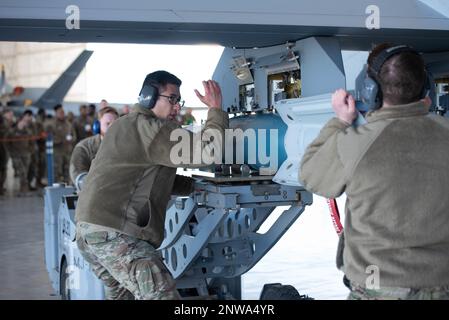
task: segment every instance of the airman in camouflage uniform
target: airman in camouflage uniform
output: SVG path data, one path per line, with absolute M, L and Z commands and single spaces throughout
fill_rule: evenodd
M 37 155 L 36 182 L 37 187 L 44 187 L 42 180 L 46 175 L 46 149 L 45 126 L 45 121 L 47 121 L 45 111 L 44 109 L 40 109 L 36 118 L 35 127 L 36 125 L 36 134 L 41 137 L 41 138 L 36 141 L 37 146 L 38 150 Z
M 4 120 L 1 114 L 0 117 L 0 195 L 3 195 L 5 191 L 4 186 L 5 180 L 6 182 L 7 168 L 8 157 L 7 150 L 5 144 L 2 140 L 5 138 L 6 134 L 6 127 L 4 124 Z
M 46 124 L 46 132 L 53 135 L 54 166 L 55 178 L 55 182 L 62 181 L 68 183 L 70 182 L 69 175 L 69 166 L 70 158 L 74 143 L 76 140 L 75 132 L 72 126 L 66 118 L 63 107 L 60 104 L 54 107 L 55 113 L 55 118 L 50 121 Z
M 174 120 L 181 107 L 179 87 L 182 83 L 177 77 L 163 70 L 148 75 L 145 80 L 143 93 L 150 84 L 159 91 L 159 98 L 150 106 L 146 99 L 142 99 L 142 104 L 137 104 L 132 112 L 116 120 L 105 136 L 87 175 L 78 199 L 75 217 L 77 224 L 77 242 L 81 253 L 87 261 L 91 262 L 97 275 L 104 281 L 105 285 L 115 289 L 116 296 L 125 297 L 124 289 L 128 290 L 137 299 L 175 299 L 179 298 L 173 277 L 166 268 L 159 253 L 154 249 L 161 245 L 164 235 L 164 223 L 167 207 L 171 194 L 187 195 L 193 191 L 193 181 L 186 182 L 182 189 L 176 171 L 179 164 L 171 160 L 170 153 L 176 142 L 169 140 L 173 130 L 183 130 Z M 206 95 L 196 94 L 209 108 L 208 115 L 203 134 L 213 132 L 223 136 L 228 124 L 228 115 L 221 110 L 221 92 L 217 83 L 213 81 L 203 82 Z M 209 149 L 222 150 L 221 139 L 195 144 L 191 156 Z M 183 165 L 190 167 L 199 167 L 209 165 L 205 163 L 197 164 L 191 162 Z M 186 134 L 193 134 L 186 130 Z
M 106 299 L 111 300 L 119 299 L 124 300 L 168 300 L 179 299 L 174 280 L 162 261 L 161 255 L 149 242 L 132 237 L 105 227 L 82 222 L 77 224 L 77 244 L 83 256 L 90 264 L 94 273 L 105 283 L 105 293 Z M 103 266 L 108 265 L 108 270 Z
M 92 136 L 92 130 L 93 120 L 95 120 L 88 115 L 88 110 L 87 105 L 81 105 L 79 109 L 80 113 L 80 115 L 75 119 L 73 124 L 77 139 L 77 143 L 78 142 L 88 137 Z
M 30 155 L 30 163 L 28 169 L 27 175 L 28 185 L 29 190 L 36 190 L 36 188 L 32 186 L 32 182 L 37 176 L 38 154 L 36 139 L 38 132 L 37 124 L 33 121 L 34 119 L 33 114 L 31 110 L 27 110 L 26 113 L 32 118 L 29 125 L 29 129 L 33 138 L 30 142 L 28 146 Z
M 103 138 L 108 129 L 119 116 L 119 115 L 116 109 L 111 107 L 105 107 L 99 111 L 100 134 L 86 138 L 79 142 L 75 147 L 71 156 L 70 167 L 70 176 L 74 185 L 79 189 L 77 178 L 81 179 L 80 175 L 85 176 L 89 170 L 92 162 L 94 159 L 98 151 Z
M 10 128 L 6 136 L 10 141 L 7 142 L 7 147 L 18 174 L 20 181 L 20 193 L 29 192 L 27 176 L 30 164 L 31 154 L 31 149 L 35 142 L 32 140 L 33 134 L 31 127 L 32 118 L 29 112 L 25 112 L 17 123 L 17 124 Z
M 13 112 L 9 109 L 4 109 L 0 115 L 0 195 L 3 195 L 5 191 L 4 184 L 6 180 L 7 174 L 7 165 L 9 158 L 8 150 L 7 149 L 6 142 L 1 140 L 6 138 L 8 132 L 13 123 Z
M 343 89 L 337 90 L 332 96 L 332 106 L 336 114 L 321 130 L 318 136 L 308 146 L 301 161 L 299 179 L 307 190 L 327 198 L 336 198 L 345 192 L 347 196 L 345 215 L 344 237 L 340 238 L 338 249 L 337 264 L 344 272 L 351 291 L 348 299 L 449 299 L 449 217 L 448 213 L 449 201 L 446 188 L 449 183 L 449 165 L 442 160 L 435 166 L 435 159 L 449 159 L 449 122 L 441 116 L 429 114 L 431 84 L 421 54 L 406 46 L 393 47 L 389 44 L 380 44 L 372 50 L 367 61 L 367 68 L 361 71 L 359 78 L 373 77 L 378 83 L 379 94 L 372 101 L 371 110 L 365 114 L 366 124 L 355 127 L 351 126 L 357 117 L 356 101 L 353 96 Z
M 79 191 L 82 187 L 78 177 L 87 174 L 98 150 L 104 135 L 109 127 L 118 117 L 118 113 L 113 107 L 106 107 L 99 112 L 100 124 L 101 122 L 100 134 L 86 138 L 79 142 L 75 147 L 71 156 L 70 169 L 70 174 L 72 181 Z M 125 288 L 121 287 L 111 274 L 101 264 L 97 262 L 95 256 L 85 252 L 85 258 L 91 265 L 92 270 L 105 285 L 105 295 L 107 300 L 134 300 L 134 296 L 130 291 Z M 77 236 L 79 247 L 85 247 L 84 240 L 79 240 L 84 238 L 91 239 L 95 236 L 94 232 L 102 232 L 102 229 L 89 229 L 90 224 L 84 224 L 77 229 L 84 231 Z M 86 237 L 83 234 L 88 233 Z

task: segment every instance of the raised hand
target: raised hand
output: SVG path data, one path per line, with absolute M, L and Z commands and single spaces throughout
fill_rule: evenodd
M 216 82 L 212 80 L 207 80 L 209 81 L 202 81 L 205 92 L 204 96 L 200 94 L 198 90 L 194 90 L 197 96 L 200 100 L 202 102 L 210 108 L 216 108 L 221 109 L 222 103 L 222 96 L 220 87 L 217 82 Z
M 355 107 L 355 101 L 353 97 L 349 93 L 343 89 L 338 89 L 332 96 L 332 107 L 336 114 L 337 118 L 349 125 L 351 125 L 357 116 L 357 111 Z

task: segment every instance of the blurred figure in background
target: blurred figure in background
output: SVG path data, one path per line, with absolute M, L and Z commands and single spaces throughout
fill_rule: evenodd
M 100 110 L 108 106 L 108 104 L 107 100 L 103 99 L 102 99 L 100 103 L 100 105 L 99 110 Z
M 94 104 L 89 104 L 88 109 L 88 116 L 92 119 L 96 119 L 96 105 Z
M 80 114 L 79 115 L 75 120 L 73 124 L 75 132 L 76 132 L 77 142 L 78 142 L 84 139 L 93 135 L 92 130 L 93 118 L 89 116 L 88 112 L 88 108 L 87 105 L 80 105 L 79 110 Z
M 75 118 L 75 116 L 73 112 L 69 111 L 67 114 L 66 118 L 69 122 L 69 123 L 73 125 Z
M 125 104 L 122 109 L 120 116 L 122 116 L 128 114 L 130 112 L 130 108 L 128 104 Z
M 38 130 L 36 124 L 33 112 L 30 110 L 26 110 L 23 114 L 30 118 L 29 125 L 29 130 L 31 134 L 30 139 L 28 146 L 30 155 L 30 162 L 28 168 L 27 174 L 28 188 L 31 191 L 35 191 L 36 187 L 32 185 L 36 178 L 37 174 L 38 156 L 38 152 L 36 138 L 38 134 Z
M 70 157 L 73 147 L 74 141 L 76 141 L 76 133 L 71 124 L 67 119 L 62 105 L 59 104 L 54 107 L 55 115 L 54 119 L 53 119 L 46 124 L 46 132 L 53 135 L 54 160 L 55 182 L 59 181 L 69 183 L 69 167 Z
M 36 187 L 41 188 L 46 187 L 42 180 L 46 177 L 46 143 L 45 122 L 47 121 L 46 112 L 44 108 L 39 109 L 37 114 L 35 123 L 36 127 L 37 135 L 42 137 L 36 141 L 38 151 L 37 154 L 37 160 L 36 181 Z
M 12 110 L 6 107 L 0 114 L 0 195 L 3 195 L 6 191 L 4 184 L 6 180 L 7 174 L 7 165 L 9 158 L 9 154 L 7 148 L 6 141 L 1 141 L 6 139 L 9 130 L 12 126 L 14 122 L 14 116 Z
M 182 119 L 182 125 L 191 125 L 197 122 L 196 121 L 196 120 L 192 113 L 193 110 L 190 108 L 185 108 L 185 109 L 181 111 Z
M 7 132 L 6 137 L 9 141 L 7 143 L 7 148 L 17 172 L 20 182 L 20 188 L 19 197 L 29 191 L 29 188 L 27 176 L 31 159 L 31 152 L 32 148 L 35 144 L 34 140 L 32 140 L 33 132 L 31 126 L 32 118 L 32 114 L 30 110 L 28 110 L 23 113 L 18 122 L 11 127 Z
M 72 154 L 70 162 L 70 176 L 73 183 L 77 188 L 77 191 L 81 189 L 83 179 L 87 174 L 90 168 L 91 164 L 97 153 L 105 133 L 112 124 L 119 116 L 119 115 L 116 109 L 111 107 L 105 107 L 99 111 L 100 130 L 100 134 L 86 138 L 79 142 L 75 147 Z

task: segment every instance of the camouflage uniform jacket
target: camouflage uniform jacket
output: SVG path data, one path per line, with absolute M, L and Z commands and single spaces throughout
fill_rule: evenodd
M 364 285 L 374 270 L 378 269 L 380 287 L 424 288 L 449 285 L 449 198 L 447 194 L 449 181 L 449 120 L 440 116 L 428 115 L 428 109 L 421 101 L 409 104 L 385 107 L 367 114 L 367 124 L 354 128 L 333 117 L 323 128 L 317 138 L 309 145 L 301 162 L 300 177 L 306 189 L 328 198 L 335 198 L 346 192 L 347 198 L 345 211 L 343 269 L 347 277 L 353 282 Z
M 59 120 L 55 118 L 45 123 L 46 132 L 53 134 L 53 145 L 55 149 L 61 149 L 65 152 L 72 152 L 73 145 L 76 140 L 76 135 L 72 125 L 68 120 Z
M 7 123 L 6 118 L 5 120 L 1 114 L 0 115 L 0 159 L 5 159 L 6 162 L 7 156 L 7 151 L 6 142 L 1 140 L 7 139 L 6 138 L 6 137 L 8 130 L 9 127 Z
M 158 119 L 152 111 L 137 104 L 131 113 L 116 120 L 109 129 L 102 142 L 99 150 L 88 174 L 78 200 L 76 211 L 76 220 L 112 228 L 121 232 L 140 239 L 148 241 L 155 247 L 159 247 L 164 235 L 164 223 L 167 205 L 171 194 L 177 192 L 174 187 L 180 187 L 175 181 L 178 164 L 173 163 L 170 154 L 173 148 L 179 141 L 170 141 L 170 134 L 177 128 L 191 137 L 191 133 L 183 129 L 179 125 L 172 121 Z M 228 115 L 221 110 L 211 109 L 208 113 L 208 118 L 202 133 L 206 135 L 218 132 L 224 137 L 224 131 L 228 126 Z M 209 143 L 204 141 L 195 145 L 195 149 L 191 151 L 191 156 L 209 150 L 222 150 L 223 144 L 220 139 L 209 139 Z M 184 194 L 193 191 L 192 184 L 185 184 L 188 190 L 182 190 Z M 206 164 L 199 164 L 181 165 L 187 167 L 200 167 Z
M 87 116 L 81 117 L 83 116 L 79 116 L 79 117 L 75 119 L 73 124 L 77 139 L 77 141 L 80 141 L 90 136 L 92 136 L 92 128 L 93 120 L 91 117 Z
M 71 156 L 70 165 L 70 176 L 73 183 L 75 183 L 76 177 L 80 174 L 84 172 L 88 172 L 95 157 L 99 149 L 101 142 L 101 135 L 97 133 L 97 135 L 84 139 L 77 144 L 74 149 Z
M 9 153 L 11 157 L 14 157 L 22 155 L 30 155 L 36 142 L 32 140 L 33 136 L 33 131 L 32 127 L 26 127 L 22 129 L 19 129 L 16 124 L 11 128 L 9 129 L 6 135 L 6 138 L 12 140 L 7 142 L 7 148 Z
M 41 136 L 42 138 L 37 140 L 36 142 L 38 147 L 38 151 L 41 152 L 45 152 L 46 148 L 46 144 L 45 146 L 46 141 L 43 135 L 45 132 L 45 119 L 40 119 L 38 116 L 35 123 L 36 135 Z

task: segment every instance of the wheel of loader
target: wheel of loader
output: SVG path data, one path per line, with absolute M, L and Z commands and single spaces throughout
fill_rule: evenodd
M 64 300 L 71 300 L 71 296 L 69 287 L 67 286 L 68 278 L 67 267 L 67 263 L 65 259 L 64 259 L 61 267 L 60 278 L 60 291 L 61 299 Z
M 314 300 L 306 295 L 300 295 L 298 291 L 294 287 L 290 285 L 283 285 L 279 283 L 275 283 L 271 284 L 265 284 L 263 288 L 260 296 L 260 300 Z

